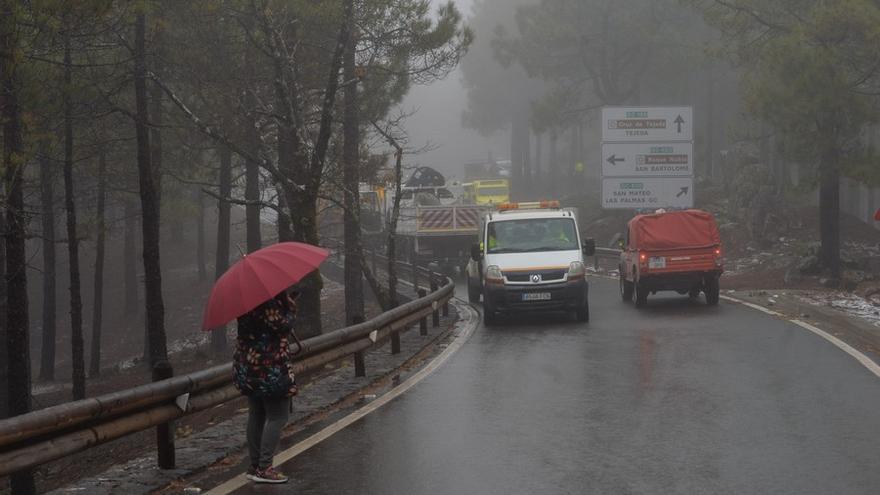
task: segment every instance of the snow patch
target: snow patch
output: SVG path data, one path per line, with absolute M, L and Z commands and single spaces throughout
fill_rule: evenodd
M 830 307 L 843 312 L 851 316 L 859 318 L 877 327 L 880 327 L 880 307 L 875 306 L 871 301 L 857 295 L 840 292 L 830 292 L 828 293 L 810 293 L 799 296 L 800 301 L 816 306 L 821 306 Z

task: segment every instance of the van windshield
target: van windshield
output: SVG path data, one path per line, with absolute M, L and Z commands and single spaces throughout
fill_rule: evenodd
M 504 187 L 480 187 L 477 192 L 482 196 L 506 196 L 508 193 L 508 188 Z
M 578 250 L 579 246 L 574 221 L 570 218 L 536 218 L 532 219 L 507 220 L 491 222 L 487 228 L 487 252 L 491 254 Z

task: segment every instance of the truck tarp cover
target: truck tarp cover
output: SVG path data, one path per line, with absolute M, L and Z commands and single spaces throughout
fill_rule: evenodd
M 715 246 L 720 244 L 720 236 L 715 219 L 710 213 L 698 210 L 680 211 L 646 215 L 638 215 L 630 221 L 630 232 L 632 245 L 638 249 L 653 250 L 695 248 Z

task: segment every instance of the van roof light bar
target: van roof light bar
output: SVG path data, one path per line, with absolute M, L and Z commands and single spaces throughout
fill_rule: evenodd
M 560 209 L 560 202 L 557 200 L 546 201 L 530 202 L 508 202 L 497 205 L 497 210 L 500 212 L 515 210 L 542 209 Z

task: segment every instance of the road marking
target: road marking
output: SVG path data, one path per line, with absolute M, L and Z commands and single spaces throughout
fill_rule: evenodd
M 275 456 L 274 466 L 278 466 L 287 462 L 385 405 L 410 389 L 435 371 L 463 346 L 477 328 L 479 320 L 477 312 L 468 304 L 452 301 L 459 313 L 460 317 L 468 316 L 460 320 L 465 328 L 464 332 L 459 336 L 439 355 L 426 366 L 402 383 L 368 404 Z M 241 474 L 210 490 L 206 495 L 226 495 L 244 486 L 250 482 Z
M 722 296 L 722 298 L 728 301 L 746 306 L 780 318 L 803 328 L 819 336 L 851 356 L 877 377 L 880 378 L 880 365 L 863 353 L 831 334 L 809 323 L 797 319 L 789 318 L 778 312 L 770 310 L 759 305 L 728 296 Z

